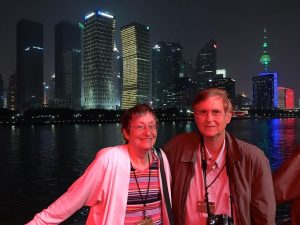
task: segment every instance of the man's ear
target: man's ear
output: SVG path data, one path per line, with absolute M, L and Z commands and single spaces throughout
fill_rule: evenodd
M 226 113 L 226 120 L 227 124 L 229 124 L 231 120 L 232 116 L 232 111 L 230 111 Z

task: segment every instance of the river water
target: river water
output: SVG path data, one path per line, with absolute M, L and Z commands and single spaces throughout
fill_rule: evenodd
M 32 218 L 35 213 L 46 207 L 64 192 L 83 172 L 87 166 L 93 159 L 98 149 L 123 143 L 123 139 L 120 129 L 120 124 L 69 125 L 22 126 L 18 127 L 12 126 L 0 127 L 0 225 L 16 225 L 23 224 Z M 269 158 L 272 171 L 276 170 L 282 162 L 289 158 L 300 144 L 300 119 L 288 119 L 252 120 L 233 120 L 227 129 L 241 139 L 254 144 L 261 148 Z M 174 135 L 195 129 L 194 122 L 177 122 L 159 123 L 157 146 L 161 146 Z M 84 208 L 62 224 L 83 224 L 87 213 L 87 208 Z

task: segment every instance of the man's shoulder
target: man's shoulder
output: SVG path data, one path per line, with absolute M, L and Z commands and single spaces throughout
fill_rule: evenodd
M 170 139 L 164 146 L 174 145 L 179 144 L 183 145 L 191 143 L 199 143 L 199 137 L 197 133 L 195 132 L 185 132 L 187 133 L 182 133 L 175 136 Z
M 231 144 L 236 143 L 237 145 L 238 151 L 241 155 L 243 157 L 250 158 L 248 157 L 254 158 L 258 158 L 265 157 L 264 153 L 260 148 L 253 144 L 245 141 L 238 138 L 237 138 L 231 134 Z
M 199 137 L 197 133 L 195 132 L 188 132 L 190 133 L 185 133 L 179 134 L 169 140 L 162 148 L 168 157 L 171 153 L 174 157 L 175 153 L 177 155 L 181 155 L 184 151 L 185 153 L 189 152 L 193 153 L 196 150 L 199 143 Z

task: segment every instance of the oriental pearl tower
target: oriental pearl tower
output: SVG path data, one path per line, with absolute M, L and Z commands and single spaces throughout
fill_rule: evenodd
M 264 29 L 264 35 L 263 50 L 263 54 L 260 58 L 260 62 L 264 67 L 264 71 L 267 72 L 269 71 L 269 64 L 271 60 L 271 58 L 269 54 L 268 53 L 267 49 L 268 45 L 267 39 L 266 26 Z

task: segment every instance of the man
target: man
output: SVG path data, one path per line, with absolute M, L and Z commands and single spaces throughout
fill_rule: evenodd
M 199 93 L 195 98 L 193 102 L 194 117 L 199 131 L 177 135 L 163 147 L 169 160 L 172 175 L 173 211 L 176 225 L 228 224 L 226 223 L 213 223 L 215 219 L 234 221 L 234 225 L 275 225 L 275 218 L 276 206 L 272 181 L 272 177 L 268 160 L 260 149 L 253 145 L 242 141 L 225 131 L 226 126 L 230 122 L 232 115 L 232 106 L 224 90 L 213 88 L 209 88 Z M 207 219 L 208 215 L 212 219 Z

